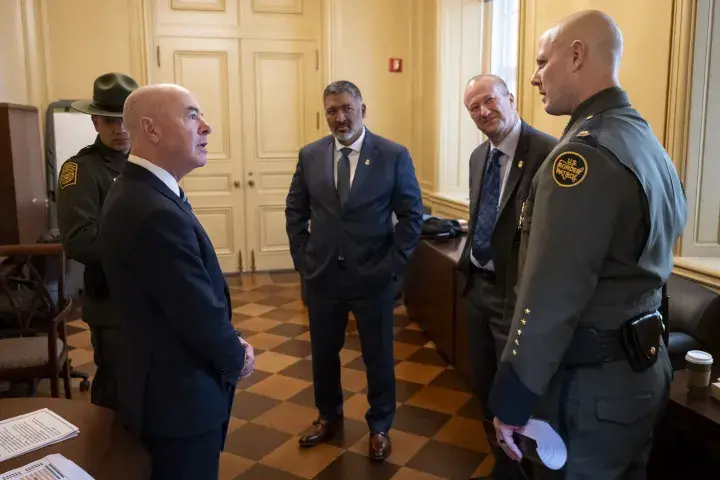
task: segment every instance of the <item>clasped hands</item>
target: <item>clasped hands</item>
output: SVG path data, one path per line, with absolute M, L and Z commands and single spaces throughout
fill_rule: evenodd
M 493 421 L 493 424 L 495 428 L 496 436 L 499 445 L 508 456 L 513 460 L 519 462 L 523 459 L 523 455 L 514 438 L 512 433 L 517 432 L 522 433 L 526 426 L 521 427 L 503 424 L 496 416 Z
M 243 380 L 247 378 L 251 375 L 254 370 L 255 357 L 254 354 L 254 348 L 246 340 L 241 337 L 237 337 L 243 346 L 245 350 L 245 362 L 240 374 L 239 380 Z

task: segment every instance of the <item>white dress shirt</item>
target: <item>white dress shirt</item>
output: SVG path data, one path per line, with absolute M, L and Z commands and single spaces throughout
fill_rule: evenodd
M 131 154 L 127 160 L 148 170 L 164 183 L 165 183 L 170 190 L 180 197 L 180 189 L 176 180 L 172 175 L 162 168 L 147 160 Z
M 349 148 L 353 151 L 348 154 L 350 171 L 350 187 L 352 184 L 359 160 L 360 152 L 364 139 L 366 131 L 364 125 L 361 133 L 357 140 L 348 146 L 342 145 L 335 137 L 334 167 L 334 177 L 336 187 L 337 185 L 337 176 L 338 164 L 342 156 L 341 148 Z
M 500 186 L 500 193 L 498 201 L 498 209 L 501 204 L 505 187 L 510 171 L 510 167 L 513 163 L 517 146 L 521 131 L 521 120 L 518 118 L 513 128 L 500 144 L 496 146 L 491 141 L 490 146 L 489 155 L 495 147 L 502 153 L 499 158 L 501 183 Z M 470 260 L 476 267 L 494 271 L 494 266 L 491 259 L 484 267 L 480 266 L 472 255 L 472 249 Z M 484 167 L 487 168 L 487 161 Z

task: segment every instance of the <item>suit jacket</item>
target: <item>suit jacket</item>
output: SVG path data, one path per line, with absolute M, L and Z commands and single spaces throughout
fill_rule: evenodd
M 514 288 L 518 278 L 518 257 L 520 234 L 518 227 L 522 206 L 529 194 L 532 180 L 539 168 L 556 144 L 558 139 L 534 129 L 522 120 L 521 132 L 502 196 L 498 217 L 491 240 L 492 259 L 497 279 L 497 286 L 506 298 L 506 313 L 512 314 L 515 300 Z M 491 145 L 488 139 L 477 147 L 471 155 L 469 175 L 470 179 L 470 213 L 467 239 L 458 264 L 458 268 L 468 280 L 471 272 L 470 252 L 476 223 L 484 175 Z M 470 287 L 468 282 L 463 293 Z
M 286 224 L 292 258 L 296 269 L 307 283 L 329 289 L 338 288 L 340 284 L 352 287 L 358 293 L 386 287 L 392 279 L 402 275 L 405 265 L 418 243 L 423 221 L 422 198 L 412 161 L 406 148 L 374 134 L 366 130 L 348 200 L 343 208 L 338 197 L 334 176 L 335 145 L 333 136 L 327 136 L 301 149 L 297 165 L 286 201 Z M 338 257 L 344 258 L 345 269 L 340 268 Z M 392 212 L 397 216 L 397 223 L 393 229 Z
M 152 173 L 140 166 L 129 162 L 109 192 L 102 212 L 100 234 L 102 263 L 113 301 L 123 314 L 122 331 L 123 366 L 118 375 L 119 389 L 119 412 L 134 434 L 165 437 L 183 437 L 207 432 L 228 422 L 236 383 L 244 364 L 245 352 L 232 325 L 229 291 L 211 242 L 189 206 Z

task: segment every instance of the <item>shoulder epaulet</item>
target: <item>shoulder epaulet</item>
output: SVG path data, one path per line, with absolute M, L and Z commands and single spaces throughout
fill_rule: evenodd
M 568 141 L 570 142 L 581 143 L 593 147 L 597 147 L 598 143 L 598 137 L 602 115 L 601 113 L 596 115 L 588 115 L 575 130 L 573 135 L 569 136 Z
M 89 145 L 85 147 L 84 147 L 80 150 L 72 157 L 68 160 L 73 160 L 86 155 L 95 151 L 97 147 L 93 144 L 94 145 Z

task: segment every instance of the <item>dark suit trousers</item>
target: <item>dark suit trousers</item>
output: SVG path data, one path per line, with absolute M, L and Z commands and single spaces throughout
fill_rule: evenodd
M 468 336 L 470 359 L 473 371 L 473 385 L 475 392 L 483 406 L 483 425 L 496 460 L 493 469 L 493 478 L 497 480 L 514 480 L 523 478 L 518 464 L 509 458 L 497 444 L 493 420 L 494 416 L 486 406 L 502 352 L 507 341 L 511 319 L 503 320 L 504 296 L 495 285 L 473 266 L 471 266 L 471 278 L 466 300 L 468 327 Z
M 152 473 L 151 480 L 217 480 L 219 475 L 219 459 L 224 439 L 223 428 L 218 427 L 206 433 L 194 436 L 173 438 L 167 437 L 145 437 L 143 440 L 152 460 Z
M 366 420 L 371 432 L 388 432 L 392 424 L 396 408 L 394 361 L 393 352 L 393 314 L 395 283 L 391 282 L 375 293 L 360 297 L 352 295 L 352 288 L 343 289 L 341 293 L 320 291 L 307 284 L 305 292 L 309 315 L 312 356 L 315 402 L 321 417 L 333 421 L 343 414 L 343 399 L 341 381 L 341 367 L 339 353 L 344 344 L 349 311 L 354 314 L 357 324 L 363 359 L 365 363 L 368 387 L 367 399 L 370 407 L 366 414 Z
M 120 352 L 120 333 L 119 328 L 99 326 L 90 328 L 91 334 L 91 341 L 94 352 L 94 359 L 97 369 L 92 381 L 91 392 L 91 403 L 117 411 L 118 401 L 118 369 L 122 364 Z

